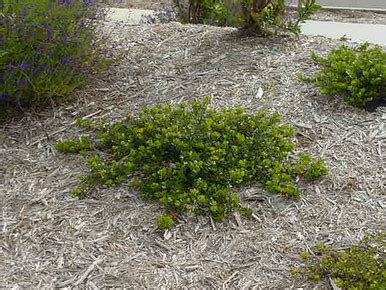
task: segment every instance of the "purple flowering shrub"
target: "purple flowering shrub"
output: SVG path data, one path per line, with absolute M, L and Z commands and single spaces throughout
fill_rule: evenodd
M 104 14 L 92 0 L 0 0 L 0 112 L 16 106 L 41 105 L 53 100 L 60 100 L 86 81 L 91 71 L 104 60 L 100 57 L 101 40 L 97 38 L 95 31 L 97 20 Z

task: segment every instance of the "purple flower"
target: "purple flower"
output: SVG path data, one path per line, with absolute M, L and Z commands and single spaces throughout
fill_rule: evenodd
M 21 63 L 17 66 L 17 67 L 21 69 L 21 70 L 25 70 L 29 68 L 30 66 L 30 65 L 23 62 Z
M 16 83 L 17 88 L 18 87 L 23 87 L 27 85 L 28 83 L 29 82 L 25 79 L 22 79 L 20 80 Z
M 68 55 L 65 55 L 61 57 L 60 62 L 61 65 L 64 66 L 68 63 Z
M 94 0 L 85 0 L 84 5 L 85 7 L 89 7 L 93 5 L 94 4 Z
M 23 7 L 22 12 L 20 15 L 23 17 L 27 16 L 28 12 L 28 8 L 27 7 Z
M 64 55 L 61 59 L 60 62 L 61 66 L 72 66 L 77 63 L 78 59 L 77 57 L 72 57 L 71 59 L 68 55 Z
M 50 26 L 50 23 L 49 23 L 45 21 L 41 22 L 40 22 L 35 26 L 38 27 L 45 27 L 45 28 Z
M 34 48 L 35 52 L 39 52 L 38 53 L 42 51 L 43 47 L 42 45 L 36 45 Z
M 67 6 L 73 5 L 72 4 L 73 0 L 58 0 L 58 5 Z
M 1 93 L 3 94 L 0 94 L 0 101 L 4 101 L 11 100 L 12 98 L 12 96 L 8 94 L 4 93 Z

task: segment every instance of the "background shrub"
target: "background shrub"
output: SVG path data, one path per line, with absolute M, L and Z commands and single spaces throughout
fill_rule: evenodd
M 98 51 L 101 43 L 98 39 L 95 32 L 96 20 L 103 16 L 103 11 L 99 10 L 92 0 L 1 0 L 0 5 L 0 108 L 3 112 L 7 106 L 25 106 L 35 104 L 43 104 L 50 100 L 55 100 L 63 98 L 80 85 L 84 83 L 92 68 L 102 63 L 98 56 Z
M 304 79 L 313 83 L 320 88 L 321 94 L 338 95 L 342 96 L 348 104 L 356 106 L 362 106 L 371 101 L 376 100 L 386 102 L 386 52 L 379 46 L 370 47 L 370 43 L 366 43 L 353 48 L 343 45 L 331 51 L 326 58 L 321 57 L 313 53 L 311 57 L 319 67 L 319 70 L 314 77 Z
M 368 236 L 357 245 L 354 245 L 342 250 L 331 248 L 323 244 L 317 245 L 315 248 L 316 257 L 307 252 L 303 253 L 302 258 L 306 262 L 306 266 L 299 268 L 293 268 L 292 273 L 302 275 L 314 281 L 319 281 L 320 279 L 329 277 L 334 279 L 338 287 L 345 289 L 385 289 L 386 283 L 385 231 L 375 236 Z
M 240 108 L 232 109 L 224 108 L 217 110 L 209 107 L 209 98 L 202 101 L 193 101 L 188 104 L 183 103 L 177 107 L 166 105 L 144 110 L 137 118 L 129 117 L 123 121 L 109 126 L 105 124 L 98 125 L 81 122 L 82 126 L 97 129 L 96 139 L 83 138 L 60 142 L 55 146 L 61 151 L 73 153 L 77 151 L 94 150 L 100 154 L 92 155 L 88 160 L 91 173 L 83 178 L 83 184 L 72 192 L 77 195 L 83 195 L 94 186 L 100 184 L 114 185 L 121 183 L 130 177 L 132 185 L 139 188 L 146 198 L 158 200 L 164 205 L 168 215 L 160 217 L 158 221 L 161 228 L 171 224 L 170 217 L 185 212 L 192 212 L 196 214 L 210 214 L 215 220 L 220 220 L 234 210 L 241 209 L 238 196 L 234 189 L 238 186 L 260 182 L 270 191 L 296 197 L 300 194 L 294 181 L 297 176 L 304 176 L 308 181 L 327 174 L 327 170 L 321 160 L 315 162 L 305 153 L 296 158 L 289 159 L 295 147 L 291 141 L 295 133 L 291 127 L 279 124 L 280 119 L 278 114 L 269 115 L 263 112 L 255 114 L 247 114 Z
M 290 8 L 285 0 L 186 0 L 188 1 L 175 0 L 182 20 L 194 23 L 204 23 L 214 25 L 239 27 L 244 33 L 262 35 L 274 31 L 283 30 L 290 31 L 296 34 L 300 33 L 300 25 L 312 15 L 316 11 L 321 7 L 317 5 L 316 0 L 299 0 L 302 4 L 296 12 Z

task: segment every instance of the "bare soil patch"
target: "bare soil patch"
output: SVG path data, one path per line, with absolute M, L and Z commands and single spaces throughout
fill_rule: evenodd
M 260 288 L 302 286 L 289 273 L 290 267 L 299 263 L 299 253 L 316 243 L 324 242 L 338 246 L 359 241 L 366 231 L 373 231 L 384 227 L 385 208 L 384 169 L 386 108 L 371 113 L 348 106 L 339 98 L 320 95 L 317 90 L 299 81 L 295 73 L 310 73 L 316 70 L 307 56 L 314 49 L 324 54 L 338 43 L 324 38 L 301 37 L 297 42 L 291 39 L 235 38 L 233 29 L 187 25 L 174 22 L 165 25 L 127 26 L 120 24 L 106 24 L 106 30 L 116 42 L 114 46 L 117 51 L 128 50 L 125 58 L 89 86 L 78 91 L 76 103 L 54 107 L 46 112 L 28 113 L 19 120 L 12 120 L 0 126 L 0 165 L 1 229 L 0 280 L 2 286 L 62 287 L 66 286 L 109 287 L 223 287 L 228 288 L 255 287 Z M 215 223 L 204 217 L 190 217 L 183 220 L 173 229 L 164 233 L 156 230 L 154 219 L 159 209 L 157 204 L 145 203 L 138 194 L 126 185 L 110 188 L 100 188 L 85 200 L 79 200 L 69 195 L 70 187 L 77 183 L 76 177 L 87 170 L 81 157 L 59 154 L 52 146 L 57 140 L 73 136 L 81 131 L 73 125 L 76 116 L 94 119 L 116 120 L 157 103 L 181 101 L 211 95 L 213 105 L 243 106 L 250 111 L 261 109 L 280 112 L 284 122 L 294 124 L 298 131 L 296 141 L 301 149 L 323 157 L 332 173 L 322 181 L 303 188 L 303 196 L 297 201 L 267 194 L 258 186 L 244 189 L 240 193 L 245 203 L 253 210 L 254 218 L 250 220 L 235 217 L 224 223 Z M 264 90 L 263 97 L 256 96 L 260 87 Z

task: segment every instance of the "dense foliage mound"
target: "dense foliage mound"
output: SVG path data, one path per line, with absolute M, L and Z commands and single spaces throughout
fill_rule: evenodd
M 319 72 L 312 78 L 305 79 L 312 82 L 319 87 L 322 94 L 341 95 L 348 104 L 356 106 L 363 106 L 367 103 L 374 100 L 382 101 L 386 101 L 386 52 L 379 46 L 370 47 L 369 42 L 356 47 L 352 48 L 344 45 L 332 50 L 325 59 L 313 53 L 311 57 L 319 67 Z
M 92 0 L 1 0 L 0 5 L 0 113 L 12 107 L 44 104 L 48 101 L 61 99 L 85 81 L 92 68 L 101 63 L 97 56 L 100 48 L 100 42 L 97 38 L 95 32 L 96 20 L 103 16 L 103 11 L 99 10 Z
M 374 236 L 368 236 L 358 245 L 351 246 L 343 250 L 338 250 L 328 247 L 323 244 L 316 246 L 315 252 L 318 256 L 314 257 L 307 252 L 303 253 L 302 258 L 308 265 L 301 268 L 293 268 L 292 271 L 295 274 L 301 274 L 315 281 L 328 277 L 334 279 L 337 286 L 346 289 L 385 289 L 386 285 L 386 281 L 385 232 Z
M 193 101 L 181 104 L 177 107 L 167 105 L 146 109 L 136 118 L 130 117 L 123 121 L 112 125 L 100 124 L 86 124 L 82 120 L 81 125 L 95 129 L 97 133 L 95 139 L 83 136 L 77 140 L 69 140 L 57 143 L 56 148 L 61 151 L 73 153 L 80 152 L 95 151 L 88 160 L 91 171 L 89 175 L 84 177 L 84 183 L 72 192 L 77 195 L 83 195 L 94 186 L 100 184 L 114 185 L 122 183 L 130 176 L 132 185 L 137 186 L 146 198 L 159 200 L 165 207 L 167 213 L 174 217 L 177 213 L 192 212 L 196 214 L 210 214 L 215 220 L 220 220 L 234 210 L 241 209 L 238 196 L 233 189 L 237 186 L 261 182 L 268 191 L 280 193 L 296 198 L 299 194 L 294 179 L 299 176 L 310 181 L 328 173 L 322 160 L 313 161 L 310 156 L 303 153 L 294 158 L 289 158 L 294 149 L 294 145 L 291 141 L 294 135 L 294 130 L 288 126 L 279 124 L 280 119 L 278 114 L 269 115 L 263 112 L 248 114 L 241 108 L 230 109 L 225 107 L 220 110 L 209 107 L 209 98 L 203 101 Z M 158 219 L 161 224 L 170 224 L 171 216 L 162 216 Z
M 280 30 L 290 31 L 296 34 L 300 33 L 300 25 L 312 15 L 316 11 L 321 7 L 317 5 L 316 0 L 300 0 L 299 7 L 297 11 L 289 7 L 289 5 L 286 0 L 184 0 L 175 0 L 179 11 L 179 14 L 183 21 L 195 23 L 202 23 L 214 25 L 239 27 L 245 33 L 263 35 L 272 32 L 276 32 Z

